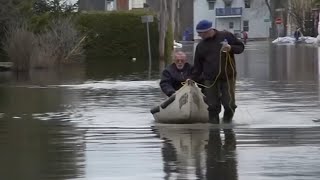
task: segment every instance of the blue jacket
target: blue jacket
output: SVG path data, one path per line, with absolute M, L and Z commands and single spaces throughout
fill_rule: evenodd
M 192 67 L 191 66 L 189 63 L 186 63 L 183 68 L 184 69 L 179 70 L 174 63 L 170 65 L 162 72 L 160 84 L 161 89 L 167 96 L 171 96 L 177 90 L 181 88 L 182 86 L 181 82 L 183 82 L 187 80 L 189 78 L 191 78 Z

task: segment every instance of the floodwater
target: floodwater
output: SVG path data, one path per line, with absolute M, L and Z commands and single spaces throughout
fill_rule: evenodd
M 0 180 L 42 180 L 46 179 L 69 180 L 73 179 L 98 180 L 197 180 L 213 180 L 320 180 L 320 62 L 320 48 L 305 45 L 289 46 L 279 46 L 271 45 L 267 42 L 249 42 L 244 53 L 236 56 L 238 75 L 236 98 L 238 107 L 233 125 L 212 125 L 204 124 L 178 125 L 156 124 L 149 110 L 165 98 L 158 86 L 159 81 L 157 72 L 153 72 L 151 79 L 147 79 L 147 60 L 138 59 L 135 63 L 128 60 L 107 62 L 103 64 L 90 63 L 83 67 L 79 66 L 59 72 L 33 72 L 27 75 L 19 75 L 0 72 Z

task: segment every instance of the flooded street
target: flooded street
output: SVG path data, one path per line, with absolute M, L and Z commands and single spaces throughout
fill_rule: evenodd
M 272 45 L 267 42 L 249 42 L 244 53 L 236 56 L 238 76 L 236 98 L 238 106 L 233 125 L 187 124 L 189 125 L 155 124 L 150 109 L 165 98 L 159 87 L 158 73 L 154 71 L 152 79 L 147 79 L 147 60 L 113 62 L 104 65 L 92 63 L 84 67 L 74 68 L 67 73 L 47 72 L 36 72 L 25 78 L 8 73 L 0 73 L 0 180 L 33 180 L 42 179 L 73 180 L 77 179 L 94 180 L 212 180 L 320 180 L 320 48 L 303 45 L 292 46 Z

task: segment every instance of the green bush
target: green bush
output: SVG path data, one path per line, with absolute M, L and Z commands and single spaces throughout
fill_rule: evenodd
M 30 18 L 28 23 L 30 24 L 30 27 L 33 32 L 38 33 L 46 31 L 50 21 L 51 21 L 50 16 L 47 12 L 46 14 L 39 15 L 35 15 Z
M 132 57 L 143 58 L 148 58 L 148 49 L 146 28 L 146 24 L 141 22 L 141 16 L 146 15 L 146 12 L 140 11 L 138 12 L 132 11 L 130 12 L 121 12 L 99 13 L 84 13 L 79 15 L 77 22 L 80 29 L 88 35 L 85 48 L 86 50 L 87 58 L 101 58 L 105 57 L 128 58 Z M 154 22 L 149 24 L 151 48 L 153 58 L 158 57 L 158 34 L 156 18 L 154 18 Z

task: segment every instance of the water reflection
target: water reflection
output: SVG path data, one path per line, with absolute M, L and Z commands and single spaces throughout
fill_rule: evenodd
M 241 54 L 236 56 L 237 60 L 237 64 L 238 74 L 240 79 L 250 79 L 268 81 L 279 81 L 284 83 L 288 82 L 309 81 L 313 81 L 318 79 L 318 71 L 319 73 L 318 64 L 319 66 L 318 57 L 318 48 L 311 46 L 288 46 L 274 45 L 267 42 L 255 42 L 255 43 L 247 45 L 245 51 Z
M 313 81 L 317 79 L 318 66 L 317 55 L 317 48 L 310 46 L 277 46 L 271 45 L 270 60 L 270 80 L 284 81 L 288 82 L 289 81 Z
M 69 83 L 75 84 L 76 83 L 80 83 L 86 80 L 85 73 L 85 66 L 82 64 L 73 64 L 67 66 L 61 67 L 54 69 L 39 69 L 33 70 L 29 72 L 0 72 L 0 82 L 2 86 L 7 85 L 16 85 L 23 86 L 28 85 L 43 86 L 60 84 Z
M 132 61 L 131 57 L 126 59 L 91 59 L 87 60 L 86 64 L 87 68 L 86 69 L 86 73 L 87 77 L 97 80 L 114 79 L 123 79 L 138 80 L 143 80 L 148 79 L 148 58 L 137 59 L 136 61 Z M 159 78 L 159 73 L 158 68 L 159 64 L 157 60 L 154 59 L 152 63 L 152 69 L 156 71 L 151 72 L 152 74 L 151 78 Z
M 85 145 L 83 139 L 83 132 L 75 130 L 72 124 L 67 122 L 56 119 L 51 119 L 47 121 L 42 121 L 27 115 L 21 118 L 17 118 L 5 115 L 0 120 L 0 160 L 0 179 L 15 180 L 57 179 L 73 179 L 83 177 L 84 173 L 84 159 Z
M 150 107 L 164 99 L 159 88 L 159 77 L 155 75 L 153 80 L 147 80 L 146 64 L 134 66 L 130 63 L 113 62 L 108 65 L 99 64 L 89 65 L 84 69 L 64 74 L 44 72 L 35 72 L 26 78 L 8 73 L 0 74 L 0 179 L 8 180 L 15 179 L 102 179 L 123 180 L 146 179 L 150 180 L 171 179 L 185 180 L 190 179 L 221 179 L 232 180 L 243 179 L 248 180 L 281 178 L 286 180 L 319 179 L 319 146 L 320 142 L 319 125 L 319 55 L 312 56 L 313 47 L 274 47 L 265 42 L 249 42 L 244 53 L 237 56 L 238 75 L 237 94 L 238 107 L 234 123 L 234 133 L 230 127 L 201 125 L 156 125 L 150 129 L 154 124 L 152 116 L 149 111 Z
M 165 173 L 164 180 L 175 179 L 180 180 L 197 179 L 201 180 L 205 179 L 230 180 L 238 180 L 236 154 L 236 139 L 234 131 L 232 129 L 224 128 L 221 134 L 220 129 L 216 127 L 210 128 L 210 126 L 206 124 L 199 124 L 195 125 L 155 125 L 154 130 L 157 136 L 163 140 L 163 145 L 161 149 L 163 160 L 163 170 Z M 222 140 L 224 136 L 224 141 Z
M 264 121 L 264 124 L 272 124 L 276 121 L 278 125 L 283 124 L 295 124 L 293 123 L 301 124 L 301 122 L 308 124 L 313 124 L 312 119 L 314 119 L 319 112 L 319 104 L 318 100 L 320 96 L 319 91 L 319 65 L 318 48 L 306 45 L 288 46 L 275 45 L 264 42 L 257 42 L 247 45 L 244 53 L 237 56 L 238 80 L 236 97 L 239 105 L 238 112 L 243 111 L 236 114 L 236 119 L 242 119 L 248 123 L 252 124 Z M 244 107 L 247 109 L 240 109 Z
M 221 139 L 220 129 L 211 129 L 210 131 L 208 144 L 207 151 L 207 166 L 206 179 L 208 180 L 212 179 L 223 180 L 238 180 L 237 167 L 237 158 L 235 153 L 236 143 L 236 139 L 234 131 L 231 129 L 223 129 L 225 140 L 223 145 Z
M 76 128 L 75 124 L 69 121 L 73 117 L 72 106 L 78 96 L 77 92 L 70 94 L 62 89 L 50 87 L 51 84 L 58 84 L 68 82 L 70 77 L 74 83 L 82 78 L 81 73 L 77 73 L 70 71 L 60 74 L 56 71 L 34 71 L 26 75 L 13 73 L 5 75 L 5 82 L 0 85 L 0 111 L 1 115 L 0 120 L 0 179 L 16 180 L 35 179 L 70 179 L 82 177 L 84 173 L 84 165 L 85 149 L 84 132 Z

